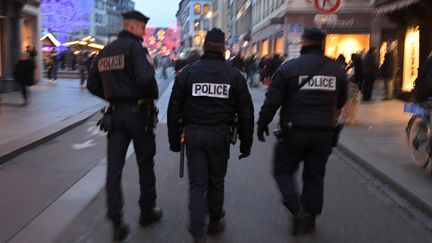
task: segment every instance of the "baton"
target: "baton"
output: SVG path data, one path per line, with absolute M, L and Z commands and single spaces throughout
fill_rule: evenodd
M 182 178 L 184 174 L 184 164 L 185 148 L 185 144 L 184 146 L 185 141 L 184 128 L 182 129 L 182 133 L 180 137 L 180 142 L 181 146 L 180 157 L 179 176 Z

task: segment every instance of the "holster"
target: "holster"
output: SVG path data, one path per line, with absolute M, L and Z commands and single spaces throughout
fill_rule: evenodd
M 289 122 L 285 123 L 281 123 L 280 122 L 279 127 L 272 131 L 277 140 L 281 141 L 282 140 L 285 138 L 293 136 L 295 132 L 295 130 L 294 126 L 292 122 Z
M 339 140 L 340 134 L 344 126 L 344 124 L 342 123 L 337 123 L 335 126 L 333 131 L 332 144 L 333 147 L 336 147 Z
M 237 116 L 235 116 L 232 121 L 229 127 L 229 130 L 227 135 L 227 139 L 228 143 L 230 143 L 234 145 L 236 144 L 238 136 L 239 125 L 239 121 Z

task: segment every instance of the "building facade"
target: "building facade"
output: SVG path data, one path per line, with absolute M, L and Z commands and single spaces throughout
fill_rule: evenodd
M 18 59 L 20 53 L 24 51 L 27 46 L 33 46 L 39 54 L 40 53 L 41 51 L 40 36 L 40 13 L 39 9 L 40 5 L 40 0 L 2 0 L 0 3 L 0 93 L 15 90 L 15 86 L 12 75 L 14 66 Z M 41 73 L 40 68 L 42 65 L 41 57 L 39 55 L 35 58 L 37 69 L 35 73 L 35 79 L 38 80 L 41 78 Z
M 213 27 L 220 28 L 223 32 L 227 33 L 228 31 L 227 15 L 228 7 L 229 0 L 213 0 L 212 5 L 212 25 Z
M 383 40 L 395 38 L 394 31 L 396 26 L 386 18 L 374 14 L 373 0 L 348 0 L 342 1 L 338 10 L 333 13 L 327 14 L 319 13 L 314 6 L 313 1 L 295 0 L 252 0 L 252 30 L 250 48 L 249 52 L 258 54 L 260 56 L 287 53 L 289 58 L 297 57 L 300 53 L 300 45 L 301 35 L 304 29 L 316 26 L 324 29 L 328 34 L 325 44 L 325 51 L 327 56 L 332 57 L 336 57 L 341 53 L 349 60 L 352 53 L 368 50 L 371 46 L 380 47 Z
M 207 31 L 212 28 L 212 0 L 182 0 L 179 4 L 179 8 L 176 15 L 178 24 L 181 31 L 180 32 L 181 47 L 179 49 L 178 53 L 183 54 L 191 49 L 197 48 L 201 48 L 203 42 Z

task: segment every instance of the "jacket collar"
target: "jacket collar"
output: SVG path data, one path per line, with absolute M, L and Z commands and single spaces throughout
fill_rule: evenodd
M 220 53 L 216 52 L 205 52 L 201 57 L 200 59 L 205 60 L 213 60 L 222 61 L 226 61 L 224 56 Z
M 324 51 L 322 45 L 307 45 L 309 46 L 302 47 L 301 51 L 301 55 L 306 54 L 324 54 Z
M 118 34 L 118 38 L 126 37 L 130 37 L 140 41 L 141 43 L 143 40 L 143 38 L 142 37 L 138 37 L 134 35 L 131 32 L 124 30 L 122 31 Z

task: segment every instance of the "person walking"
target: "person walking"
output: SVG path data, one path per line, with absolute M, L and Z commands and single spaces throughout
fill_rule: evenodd
M 380 74 L 382 78 L 383 76 L 384 82 L 384 95 L 383 100 L 387 100 L 395 98 L 394 97 L 394 83 L 397 72 L 397 66 L 398 60 L 395 48 L 395 44 L 391 43 L 388 46 L 387 51 L 384 57 L 384 61 L 380 68 Z
M 81 53 L 80 53 L 78 57 L 78 63 L 80 74 L 80 86 L 82 89 L 85 88 L 85 82 L 87 78 L 86 79 L 87 73 L 87 60 L 89 57 L 88 53 L 83 53 L 85 52 Z
M 292 234 L 307 233 L 313 232 L 315 228 L 315 218 L 322 213 L 323 201 L 325 168 L 334 143 L 334 128 L 341 109 L 347 100 L 347 78 L 344 70 L 340 68 L 340 64 L 324 56 L 323 43 L 327 34 L 318 28 L 306 29 L 302 37 L 301 56 L 286 62 L 276 71 L 269 86 L 264 103 L 261 108 L 258 121 L 257 136 L 260 141 L 265 142 L 265 134 L 268 135 L 268 125 L 272 120 L 277 110 L 281 107 L 279 125 L 281 130 L 277 134 L 278 141 L 275 146 L 273 162 L 274 166 L 274 176 L 283 197 L 283 203 L 293 215 L 293 223 Z M 302 160 L 304 164 L 303 171 L 303 188 L 299 196 L 295 177 L 299 164 Z
M 363 95 L 363 101 L 370 101 L 371 99 L 374 86 L 374 83 L 377 75 L 378 69 L 376 54 L 376 49 L 375 47 L 371 47 L 366 54 L 363 60 L 363 74 L 364 78 Z
M 225 34 L 220 29 L 212 28 L 206 35 L 203 48 L 204 53 L 200 60 L 184 68 L 176 77 L 169 103 L 168 112 L 168 132 L 171 151 L 177 152 L 181 151 L 180 136 L 181 132 L 184 128 L 184 134 L 189 176 L 189 200 L 190 222 L 189 230 L 195 241 L 200 243 L 206 241 L 206 233 L 216 233 L 222 231 L 224 227 L 224 179 L 226 175 L 230 149 L 228 140 L 232 140 L 235 135 L 229 132 L 234 119 L 238 116 L 238 124 L 233 125 L 239 127 L 240 149 L 240 159 L 248 157 L 252 145 L 254 121 L 253 105 L 246 81 L 240 71 L 229 64 L 224 58 L 225 48 Z M 207 229 L 205 219 L 209 213 L 209 223 Z
M 258 66 L 257 68 L 257 66 L 255 54 L 253 54 L 249 56 L 245 61 L 246 79 L 249 85 L 249 87 L 255 87 L 256 83 L 255 82 L 255 78 Z
M 35 84 L 34 75 L 35 65 L 34 61 L 27 52 L 23 52 L 15 66 L 13 74 L 14 76 L 15 81 L 20 87 L 24 102 L 23 104 L 24 106 L 29 104 L 29 98 L 30 94 L 27 87 Z
M 162 210 L 156 207 L 156 197 L 154 163 L 154 157 L 156 149 L 154 129 L 155 125 L 156 109 L 153 100 L 158 98 L 158 88 L 152 63 L 148 50 L 142 44 L 147 22 L 149 18 L 137 11 L 131 11 L 122 14 L 122 30 L 118 35 L 118 39 L 106 46 L 95 59 L 87 83 L 88 90 L 93 94 L 109 101 L 110 105 L 103 117 L 98 123 L 101 129 L 108 132 L 106 192 L 108 208 L 107 217 L 113 224 L 113 239 L 119 241 L 125 239 L 129 233 L 129 228 L 123 221 L 123 199 L 121 187 L 122 172 L 125 162 L 125 157 L 130 141 L 133 141 L 139 172 L 140 193 L 139 204 L 141 211 L 139 222 L 140 226 L 147 226 L 159 220 L 162 215 Z

